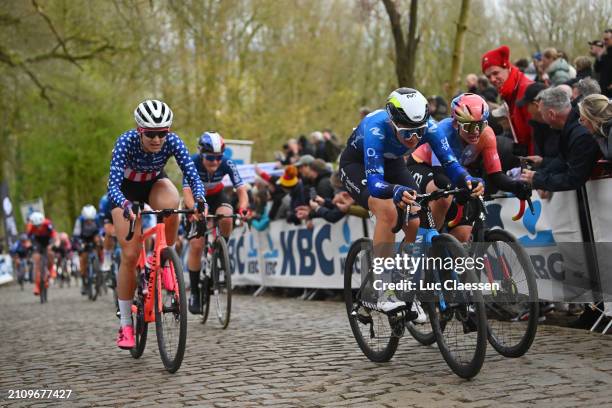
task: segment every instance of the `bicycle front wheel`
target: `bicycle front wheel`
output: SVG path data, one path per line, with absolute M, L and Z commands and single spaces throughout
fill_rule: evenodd
M 187 329 L 187 302 L 183 277 L 183 267 L 176 252 L 173 248 L 167 247 L 161 251 L 161 267 L 155 270 L 155 295 L 154 299 L 155 307 L 156 331 L 159 350 L 162 361 L 167 371 L 174 374 L 180 367 L 184 356 L 186 343 Z
M 211 259 L 212 291 L 212 295 L 216 308 L 217 318 L 223 329 L 227 328 L 230 322 L 231 304 L 231 274 L 229 258 L 227 246 L 225 239 L 221 237 L 217 237 L 213 245 L 213 251 Z
M 505 230 L 496 229 L 487 231 L 479 253 L 484 259 L 484 269 L 480 276 L 481 282 L 497 283 L 500 288 L 484 292 L 484 296 L 488 322 L 488 338 L 490 343 L 498 353 L 506 357 L 515 358 L 524 355 L 530 348 L 536 335 L 539 315 L 539 309 L 537 285 L 532 264 L 529 257 L 524 249 L 513 236 Z
M 135 339 L 136 344 L 134 348 L 130 349 L 130 353 L 133 358 L 137 359 L 141 357 L 145 349 L 146 345 L 148 329 L 148 324 L 145 320 L 144 313 L 144 297 L 139 293 L 137 293 L 134 300 L 133 310 L 136 309 L 132 316 L 133 320 Z M 137 276 L 140 277 L 141 269 L 137 268 Z
M 441 354 L 454 373 L 463 378 L 471 378 L 478 374 L 484 362 L 487 342 L 487 330 L 485 310 L 481 291 L 464 289 L 462 285 L 478 282 L 472 269 L 464 269 L 459 265 L 465 265 L 465 260 L 469 255 L 458 240 L 449 234 L 441 234 L 434 237 L 428 261 L 434 260 L 428 264 L 427 281 L 428 287 L 434 287 L 432 302 L 425 304 L 430 316 L 431 323 Z
M 100 293 L 101 285 L 103 279 L 101 274 L 99 260 L 97 256 L 93 256 L 91 264 L 92 271 L 91 272 L 91 281 L 89 284 L 90 286 L 91 300 L 95 302 L 97 298 Z
M 361 276 L 371 276 L 367 271 L 371 270 L 373 255 L 373 245 L 371 240 L 367 238 L 361 238 L 353 243 L 349 250 L 344 269 L 344 296 L 348 318 L 353 335 L 359 347 L 367 358 L 375 362 L 387 362 L 392 358 L 398 347 L 399 337 L 394 335 L 389 319 L 385 314 L 363 306 L 361 290 Z M 367 281 L 364 286 L 372 284 Z

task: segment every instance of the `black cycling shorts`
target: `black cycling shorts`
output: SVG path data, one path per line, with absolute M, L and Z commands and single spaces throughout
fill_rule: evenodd
M 150 193 L 155 183 L 161 179 L 168 178 L 166 173 L 162 170 L 158 176 L 150 181 L 142 182 L 136 182 L 124 178 L 121 185 L 120 189 L 128 201 L 149 204 Z M 117 208 L 117 205 L 113 204 L 113 208 Z
M 228 208 L 232 208 L 231 201 L 227 194 L 222 190 L 218 193 L 210 196 L 206 196 L 206 201 L 208 205 L 209 210 L 209 214 L 214 214 L 220 206 L 224 205 L 228 207 Z
M 407 167 L 418 186 L 418 192 L 421 194 L 427 193 L 426 188 L 430 181 L 435 181 L 437 189 L 442 189 L 447 188 L 452 185 L 452 183 L 441 166 L 431 166 L 422 163 L 410 164 Z
M 368 199 L 371 195 L 367 188 L 367 181 L 365 173 L 365 166 L 363 157 L 363 153 L 359 154 L 349 145 L 341 154 L 339 166 L 339 171 L 340 179 L 347 191 L 360 207 L 361 206 L 369 210 Z M 384 164 L 384 180 L 390 183 L 405 186 L 418 191 L 418 187 L 409 171 L 403 158 L 396 159 L 385 159 Z

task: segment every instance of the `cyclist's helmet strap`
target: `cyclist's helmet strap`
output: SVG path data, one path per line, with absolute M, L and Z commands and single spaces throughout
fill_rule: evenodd
M 203 133 L 200 137 L 198 141 L 198 147 L 201 154 L 222 154 L 225 149 L 225 144 L 223 139 L 219 133 L 212 131 L 208 131 Z
M 481 96 L 471 93 L 463 93 L 454 98 L 451 103 L 451 114 L 453 119 L 459 122 L 474 122 L 487 121 L 489 116 L 489 108 L 487 103 Z
M 391 119 L 397 127 L 412 128 L 417 128 L 426 124 L 430 116 L 427 99 L 417 90 L 410 88 L 398 88 L 391 93 L 387 99 L 386 109 Z

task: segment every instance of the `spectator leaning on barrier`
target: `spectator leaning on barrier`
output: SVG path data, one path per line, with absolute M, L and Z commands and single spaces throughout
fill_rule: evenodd
M 316 159 L 311 155 L 307 154 L 302 156 L 301 156 L 298 161 L 296 161 L 294 165 L 295 165 L 298 170 L 299 177 L 303 179 L 304 180 L 306 179 L 308 174 L 309 174 L 309 168 L 308 166 Z
M 603 155 L 606 160 L 612 160 L 612 101 L 607 96 L 599 94 L 586 96 L 578 105 L 580 114 L 580 121 L 591 133 L 598 144 Z
M 561 130 L 559 150 L 559 155 L 544 166 L 535 171 L 524 169 L 520 179 L 531 183 L 534 189 L 550 191 L 560 191 L 573 190 L 582 186 L 588 179 L 595 165 L 599 151 L 597 144 L 586 128 L 579 123 L 579 117 L 576 111 L 572 108 L 568 95 L 561 89 L 555 87 L 541 91 L 538 96 L 539 100 L 539 109 L 543 119 L 547 123 L 553 128 Z
M 322 131 L 323 138 L 325 142 L 325 152 L 327 157 L 324 160 L 327 162 L 335 162 L 337 159 L 343 148 L 343 144 L 338 138 L 332 130 L 328 128 Z
M 612 97 L 612 29 L 606 29 L 604 33 L 603 42 L 603 47 L 591 47 L 592 52 L 596 58 L 594 65 L 594 71 L 599 74 L 599 83 L 603 94 L 609 97 Z
M 304 206 L 308 204 L 308 200 L 304 190 L 303 182 L 298 177 L 298 171 L 296 167 L 292 165 L 290 165 L 285 168 L 284 174 L 278 179 L 277 183 L 285 193 L 289 194 L 291 201 L 290 207 L 287 213 L 287 221 L 298 225 L 301 221 L 297 216 L 296 211 L 300 206 Z
M 524 146 L 525 153 L 532 154 L 533 150 L 532 131 L 528 123 L 530 117 L 526 108 L 517 106 L 516 102 L 522 98 L 528 85 L 532 82 L 521 72 L 514 66 L 509 63 L 510 49 L 505 45 L 496 49 L 488 51 L 482 56 L 481 63 L 481 67 L 483 72 L 494 86 L 497 88 L 503 100 L 508 104 L 510 120 L 513 132 L 519 144 Z
M 527 87 L 524 97 L 516 103 L 520 106 L 526 106 L 531 118 L 528 123 L 533 128 L 534 151 L 534 155 L 527 156 L 533 163 L 535 167 L 545 166 L 547 162 L 557 157 L 559 153 L 560 130 L 551 128 L 543 118 L 539 110 L 539 101 L 538 94 L 547 87 L 542 82 L 534 82 Z

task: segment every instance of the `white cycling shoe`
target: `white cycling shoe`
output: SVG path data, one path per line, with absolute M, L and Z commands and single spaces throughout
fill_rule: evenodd
M 381 311 L 385 313 L 389 313 L 395 311 L 406 308 L 406 302 L 399 300 L 393 290 L 386 290 L 383 294 L 377 301 L 377 310 Z
M 423 324 L 428 322 L 428 318 L 427 315 L 421 306 L 420 302 L 415 300 L 416 301 L 412 302 L 411 311 L 417 313 L 417 317 L 411 322 L 418 324 Z

